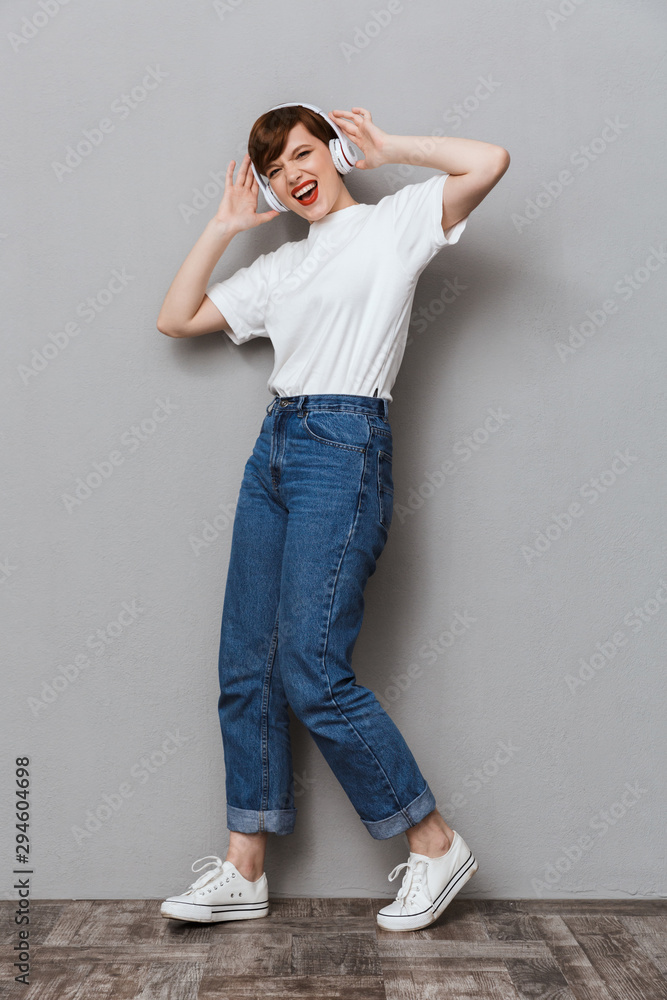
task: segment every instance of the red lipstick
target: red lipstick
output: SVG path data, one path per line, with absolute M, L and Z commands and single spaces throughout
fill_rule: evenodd
M 308 187 L 314 183 L 315 185 L 306 197 L 302 199 L 298 199 L 302 205 L 310 205 L 317 199 L 318 191 L 318 183 L 310 180 L 302 183 L 293 189 L 292 196 L 296 198 L 296 195 L 304 188 Z

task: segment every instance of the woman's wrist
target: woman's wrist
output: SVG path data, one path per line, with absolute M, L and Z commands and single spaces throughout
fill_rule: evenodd
M 216 216 L 210 219 L 204 231 L 214 238 L 220 240 L 230 240 L 239 232 L 238 228 L 234 226 L 231 220 L 220 218 Z

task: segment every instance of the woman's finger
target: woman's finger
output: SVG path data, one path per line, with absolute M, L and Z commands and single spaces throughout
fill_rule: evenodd
M 341 119 L 340 124 L 346 125 L 350 124 L 354 124 L 352 120 L 352 111 L 336 110 L 331 113 L 334 116 Z
M 250 162 L 248 154 L 246 153 L 242 161 L 241 166 L 239 170 L 239 181 L 242 185 L 247 186 L 248 175 L 251 174 L 250 167 Z
M 341 118 L 338 122 L 339 127 L 346 131 L 352 130 L 357 131 L 359 126 L 353 121 L 349 121 Z

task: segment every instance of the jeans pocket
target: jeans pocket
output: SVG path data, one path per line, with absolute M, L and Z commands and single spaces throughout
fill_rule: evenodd
M 370 414 L 368 417 L 369 422 L 375 434 L 388 437 L 392 437 L 392 430 L 389 421 L 377 414 Z
M 392 456 L 381 448 L 378 452 L 377 478 L 379 511 L 379 520 L 388 531 L 391 523 L 393 511 L 393 495 L 394 491 L 392 471 Z
M 306 412 L 303 418 L 303 425 L 306 432 L 313 440 L 332 446 L 354 451 L 363 452 L 367 448 L 371 434 L 368 418 L 364 413 L 340 410 L 311 410 Z

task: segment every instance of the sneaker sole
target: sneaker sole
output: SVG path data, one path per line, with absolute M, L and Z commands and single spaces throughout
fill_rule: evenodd
M 471 851 L 467 860 L 451 878 L 431 906 L 425 913 L 421 913 L 410 916 L 394 917 L 377 914 L 377 923 L 384 929 L 392 931 L 411 930 L 417 930 L 427 927 L 437 919 L 461 888 L 478 870 L 478 865 Z
M 165 901 L 161 907 L 161 916 L 167 918 L 195 922 L 218 922 L 230 920 L 253 919 L 269 916 L 269 902 L 257 902 L 252 904 L 238 905 L 234 904 L 222 905 L 206 905 L 202 904 Z

